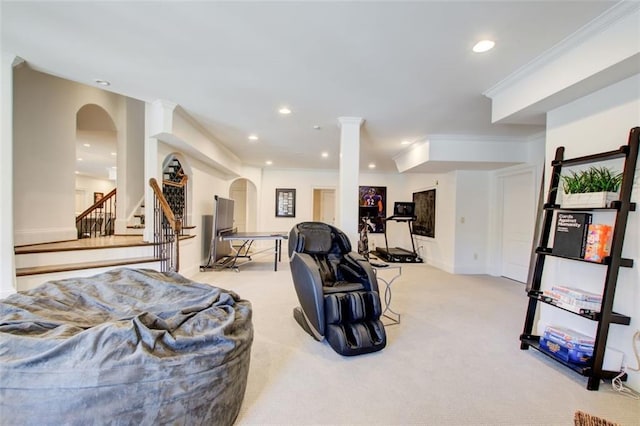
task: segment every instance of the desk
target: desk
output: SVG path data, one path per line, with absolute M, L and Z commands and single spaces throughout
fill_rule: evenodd
M 240 258 L 251 260 L 251 256 L 267 251 L 272 249 L 266 249 L 251 253 L 249 252 L 254 241 L 270 240 L 274 240 L 274 271 L 277 271 L 278 262 L 281 261 L 282 244 L 282 240 L 288 239 L 288 233 L 282 232 L 228 232 L 219 234 L 218 238 L 222 241 L 228 241 L 232 246 L 231 253 L 219 259 L 216 263 L 216 266 L 230 268 L 239 273 L 239 268 L 243 263 L 240 264 L 236 261 Z M 240 246 L 233 247 L 232 242 L 241 242 Z
M 391 285 L 402 273 L 402 266 L 395 264 L 387 264 L 387 266 L 381 267 L 371 265 L 378 281 L 385 284 L 384 299 L 385 303 L 385 307 L 382 313 L 382 317 L 387 318 L 389 322 L 383 325 L 388 326 L 395 325 L 400 323 L 400 314 L 392 310 L 390 306 L 392 293 L 391 292 Z M 386 270 L 394 270 L 394 275 L 390 278 L 385 278 L 380 276 L 380 272 L 384 271 Z

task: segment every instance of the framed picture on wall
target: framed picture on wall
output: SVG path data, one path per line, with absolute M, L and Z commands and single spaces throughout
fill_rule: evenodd
M 385 229 L 386 207 L 386 187 L 376 186 L 359 186 L 359 232 L 366 223 L 368 232 L 377 233 L 383 233 Z
M 94 192 L 94 200 L 93 202 L 94 204 L 102 200 L 104 196 L 104 193 L 102 192 Z
M 296 190 L 294 189 L 276 188 L 275 204 L 276 208 L 275 215 L 277 217 L 295 217 Z
M 436 189 L 430 189 L 423 191 L 413 193 L 413 200 L 415 204 L 415 208 L 416 220 L 413 225 L 413 234 L 418 235 L 435 238 L 435 227 L 436 205 Z

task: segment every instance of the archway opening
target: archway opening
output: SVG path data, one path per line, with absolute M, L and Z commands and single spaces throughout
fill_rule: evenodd
M 117 165 L 117 129 L 114 121 L 108 113 L 101 107 L 95 104 L 86 104 L 76 112 L 76 132 L 75 147 L 76 160 L 75 211 L 77 215 L 92 205 L 97 197 L 108 193 L 116 187 Z
M 229 193 L 229 198 L 234 200 L 234 224 L 238 232 L 249 232 L 257 230 L 257 189 L 254 183 L 249 180 L 244 178 L 236 179 L 230 186 Z

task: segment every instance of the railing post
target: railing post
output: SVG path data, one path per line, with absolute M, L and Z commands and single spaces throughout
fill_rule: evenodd
M 158 214 L 156 217 L 154 235 L 158 236 L 156 243 L 161 245 L 161 255 L 170 257 L 167 261 L 163 261 L 163 265 L 168 265 L 170 270 L 174 272 L 179 272 L 179 237 L 182 230 L 182 219 L 176 218 L 170 207 L 156 180 L 152 178 L 148 181 L 153 190 L 155 197 Z M 166 253 L 168 248 L 171 253 Z M 170 248 L 166 246 L 173 244 Z M 162 267 L 164 272 L 165 266 Z
M 175 229 L 173 230 L 174 234 L 174 242 L 173 253 L 175 261 L 175 266 L 174 264 L 173 272 L 179 272 L 179 258 L 180 260 L 179 251 L 179 238 L 182 231 L 182 227 L 181 220 L 177 220 L 176 223 Z

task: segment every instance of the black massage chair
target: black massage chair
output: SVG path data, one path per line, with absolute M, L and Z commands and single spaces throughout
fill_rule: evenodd
M 296 292 L 301 306 L 294 309 L 293 316 L 306 332 L 319 341 L 325 338 L 333 349 L 341 355 L 350 356 L 379 351 L 386 346 L 386 332 L 380 319 L 381 313 L 381 305 L 376 277 L 371 266 L 366 259 L 351 250 L 351 245 L 345 234 L 333 226 L 320 222 L 303 222 L 294 226 L 289 235 L 289 252 L 291 271 Z

